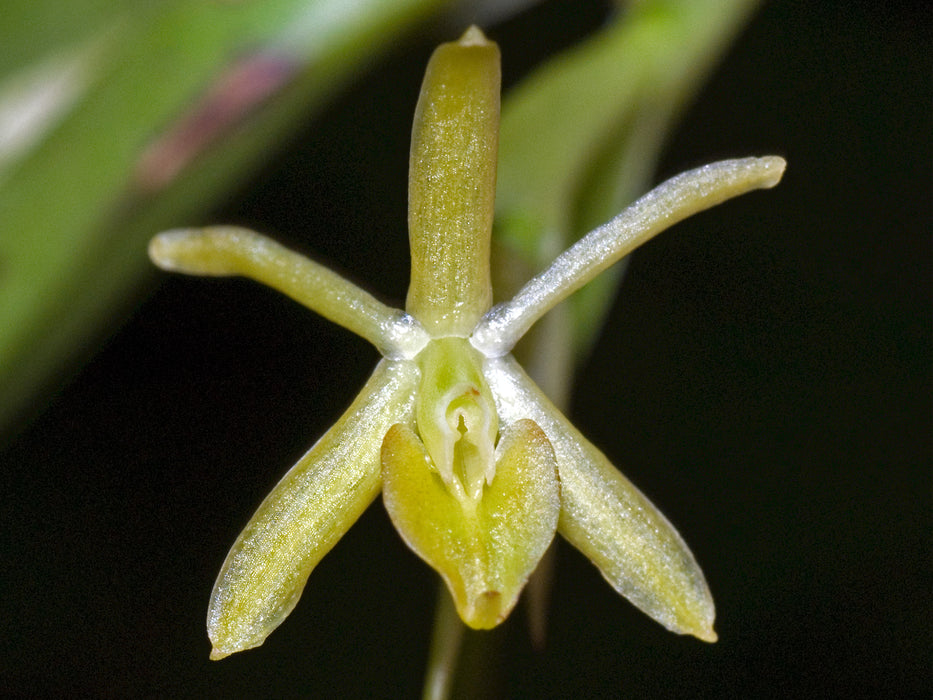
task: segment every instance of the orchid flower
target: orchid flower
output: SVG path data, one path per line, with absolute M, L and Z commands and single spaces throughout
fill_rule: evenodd
M 496 173 L 500 78 L 498 47 L 473 26 L 456 42 L 440 45 L 429 62 L 415 115 L 410 160 L 409 211 L 411 282 L 404 311 L 391 308 L 332 271 L 256 233 L 236 227 L 175 230 L 156 235 L 148 250 L 153 261 L 166 270 L 205 275 L 242 275 L 271 286 L 371 342 L 384 356 L 349 409 L 276 485 L 233 545 L 214 587 L 207 615 L 214 659 L 260 645 L 293 609 L 313 568 L 381 492 L 388 515 L 406 543 L 444 578 L 462 621 L 474 629 L 489 629 L 503 622 L 557 531 L 589 558 L 617 591 L 670 630 L 714 642 L 714 605 L 703 575 L 688 547 L 665 517 L 558 411 L 509 354 L 516 342 L 550 309 L 655 234 L 694 213 L 751 190 L 772 187 L 780 180 L 785 164 L 778 156 L 722 161 L 675 176 L 578 241 L 508 301 L 492 307 L 490 248 Z

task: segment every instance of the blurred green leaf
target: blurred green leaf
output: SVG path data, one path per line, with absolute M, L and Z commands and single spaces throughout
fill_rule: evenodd
M 629 3 L 603 31 L 549 62 L 510 93 L 503 104 L 497 196 L 497 241 L 532 270 L 540 269 L 577 238 L 608 219 L 648 189 L 662 145 L 683 105 L 697 90 L 758 2 L 754 0 L 645 0 Z M 570 317 L 565 329 L 579 355 L 588 348 L 609 305 L 623 267 L 619 266 L 570 298 Z M 551 366 L 541 371 L 567 377 L 569 373 L 553 367 L 554 352 L 532 354 L 546 356 Z M 560 396 L 561 388 L 553 387 L 548 394 Z M 560 313 L 551 322 L 560 325 Z M 533 367 L 534 358 L 524 360 Z
M 0 36 L 0 113 L 19 114 L 25 137 L 9 128 L 0 138 L 0 216 L 0 427 L 7 426 L 38 389 L 46 385 L 100 326 L 146 264 L 145 241 L 158 229 L 194 218 L 238 182 L 290 128 L 302 120 L 404 30 L 448 3 L 444 0 L 261 0 L 126 2 L 87 0 L 26 2 L 15 0 L 6 3 Z M 25 111 L 31 100 L 40 106 L 39 113 Z
M 5 76 L 42 58 L 48 51 L 84 40 L 92 36 L 102 26 L 120 13 L 128 11 L 137 6 L 142 8 L 154 4 L 140 0 L 118 3 L 113 0 L 71 0 L 66 3 L 55 0 L 5 0 L 3 21 L 0 25 L 0 46 L 4 47 L 0 55 L 0 76 Z

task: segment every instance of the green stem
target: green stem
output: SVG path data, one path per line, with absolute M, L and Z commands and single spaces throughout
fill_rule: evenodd
M 423 700 L 445 700 L 450 697 L 457 669 L 457 664 L 466 628 L 460 620 L 450 595 L 444 583 L 440 582 L 438 588 L 438 594 L 427 670 L 424 685 Z

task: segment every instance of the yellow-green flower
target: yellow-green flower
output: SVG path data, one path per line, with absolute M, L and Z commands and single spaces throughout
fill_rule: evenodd
M 214 659 L 260 645 L 296 604 L 311 570 L 381 492 L 390 517 L 407 544 L 443 577 L 465 624 L 488 629 L 505 620 L 556 531 L 584 553 L 617 591 L 669 629 L 713 642 L 714 606 L 702 573 L 682 539 L 662 514 L 591 445 L 546 398 L 509 354 L 516 341 L 546 312 L 650 237 L 685 217 L 749 190 L 776 185 L 785 165 L 777 156 L 723 161 L 682 174 L 662 184 L 611 221 L 585 236 L 521 289 L 511 301 L 491 307 L 490 256 L 499 114 L 499 52 L 477 28 L 469 29 L 458 42 L 439 46 L 429 63 L 415 116 L 410 165 L 409 214 L 412 272 L 405 312 L 390 308 L 337 274 L 251 231 L 229 227 L 168 231 L 152 239 L 150 257 L 162 268 L 194 274 L 247 276 L 273 287 L 372 342 L 384 356 L 350 408 L 272 490 L 235 543 L 216 581 L 207 616 Z

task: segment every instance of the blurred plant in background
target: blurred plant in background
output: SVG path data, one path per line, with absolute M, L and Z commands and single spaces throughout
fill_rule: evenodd
M 444 8 L 440 0 L 298 0 L 130 3 L 101 0 L 79 0 L 69 3 L 12 1 L 6 4 L 0 32 L 0 125 L 0 391 L 0 425 L 7 426 L 36 392 L 53 386 L 65 365 L 83 351 L 145 269 L 144 242 L 153 231 L 210 209 L 275 151 L 274 145 L 323 105 L 336 90 L 402 34 Z

